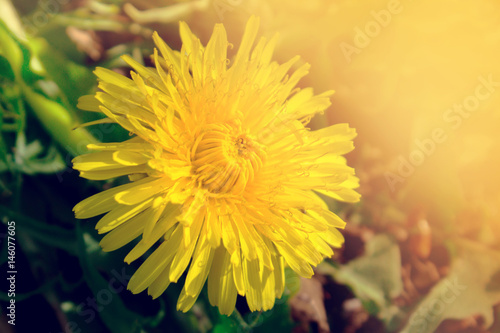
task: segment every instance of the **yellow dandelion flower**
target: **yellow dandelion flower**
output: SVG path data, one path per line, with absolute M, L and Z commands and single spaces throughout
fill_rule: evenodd
M 138 269 L 129 282 L 128 288 L 135 294 L 145 290 L 154 298 L 159 296 L 187 270 L 184 286 L 178 301 L 178 310 L 187 311 L 192 307 L 207 279 L 209 301 L 225 315 L 233 312 L 238 294 L 246 297 L 250 310 L 269 310 L 283 293 L 285 264 L 303 277 L 312 277 L 314 266 L 333 253 L 331 247 L 339 247 L 344 241 L 339 230 L 346 224 L 331 211 L 317 193 L 343 201 L 356 202 L 360 197 L 355 191 L 358 180 L 342 155 L 352 150 L 355 131 L 343 123 L 313 131 L 305 127 L 313 115 L 321 112 L 330 105 L 329 97 L 333 92 L 314 95 L 311 89 L 295 89 L 296 83 L 309 71 L 307 63 L 288 75 L 298 56 L 281 65 L 271 60 L 276 39 L 261 38 L 252 49 L 260 21 L 253 16 L 248 22 L 239 48 L 231 63 L 227 58 L 228 42 L 224 26 L 217 24 L 207 45 L 203 46 L 185 23 L 180 23 L 181 51 L 174 51 L 155 33 L 153 37 L 159 51 L 154 51 L 155 68 L 146 68 L 128 56 L 122 57 L 133 69 L 130 79 L 103 68 L 95 69 L 101 91 L 81 98 L 79 105 L 82 109 L 104 113 L 107 117 L 135 135 L 125 142 L 92 144 L 87 147 L 95 152 L 77 157 L 72 161 L 82 177 L 99 181 L 128 174 L 131 182 L 105 191 L 83 200 L 73 208 L 77 218 L 85 219 L 106 213 L 97 224 L 98 233 L 107 233 L 100 243 L 104 251 L 113 251 L 142 236 L 124 260 L 129 263 L 137 259 L 161 239 L 160 244 Z

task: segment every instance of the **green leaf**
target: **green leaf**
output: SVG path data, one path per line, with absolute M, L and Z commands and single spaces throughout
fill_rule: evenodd
M 0 21 L 0 52 L 9 62 L 16 76 L 16 82 L 24 98 L 45 128 L 59 144 L 74 156 L 88 152 L 86 145 L 90 143 L 95 143 L 96 139 L 84 128 L 74 129 L 78 123 L 70 109 L 41 93 L 34 85 L 36 82 L 40 83 L 41 76 L 29 65 L 33 62 L 38 65 L 40 73 L 45 71 L 38 58 L 32 56 L 28 47 L 19 41 L 8 29 L 2 21 Z M 65 84 L 62 80 L 59 84 L 63 85 Z
M 17 135 L 14 155 L 8 155 L 0 161 L 0 172 L 4 171 L 8 169 L 12 172 L 17 171 L 26 174 L 32 175 L 41 173 L 46 174 L 55 173 L 67 168 L 63 158 L 55 146 L 51 145 L 43 157 L 39 157 L 44 149 L 40 141 L 36 140 L 26 145 L 26 139 L 24 133 L 21 132 Z
M 0 55 L 0 76 L 6 79 L 11 82 L 13 82 L 15 79 L 15 75 L 9 62 L 5 57 Z
M 24 60 L 23 54 L 19 44 L 13 35 L 2 20 L 0 20 L 0 52 L 5 58 L 9 63 L 12 69 L 16 76 L 20 75 Z
M 480 244 L 462 240 L 456 240 L 457 256 L 453 261 L 448 276 L 435 285 L 432 289 L 418 305 L 410 317 L 408 323 L 401 333 L 433 332 L 444 319 L 463 319 L 475 315 L 481 315 L 484 319 L 485 327 L 491 326 L 494 318 L 492 307 L 500 302 L 499 276 L 500 266 L 500 252 L 490 250 Z
M 30 45 L 33 51 L 40 59 L 46 71 L 49 78 L 54 81 L 61 90 L 65 98 L 70 106 L 76 106 L 79 97 L 88 93 L 90 89 L 94 87 L 96 81 L 94 76 L 90 70 L 85 67 L 73 62 L 68 59 L 60 52 L 49 45 L 46 40 L 39 38 L 31 41 Z
M 402 312 L 392 304 L 392 299 L 401 294 L 403 287 L 401 276 L 401 262 L 399 246 L 389 235 L 379 234 L 366 243 L 366 249 L 364 255 L 351 261 L 345 265 L 339 267 L 335 267 L 326 263 L 320 264 L 317 269 L 324 274 L 330 275 L 338 282 L 350 286 L 356 296 L 362 301 L 365 308 L 370 314 L 375 314 L 384 321 L 389 328 L 397 326 Z
M 37 81 L 43 78 L 40 73 L 34 70 L 31 65 L 32 58 L 31 53 L 27 45 L 18 40 L 18 39 L 8 28 L 2 20 L 0 20 L 0 52 L 9 63 L 14 74 L 18 82 L 24 82 L 29 85 L 33 85 Z
M 0 217 L 5 216 L 10 220 L 16 221 L 16 224 L 20 231 L 24 231 L 37 240 L 49 246 L 60 248 L 71 254 L 76 254 L 75 241 L 75 235 L 74 231 L 65 229 L 55 225 L 50 225 L 44 222 L 34 219 L 12 210 L 4 206 L 0 205 Z
M 401 277 L 401 260 L 398 244 L 388 236 L 380 234 L 376 236 L 366 244 L 366 250 L 364 255 L 351 261 L 347 264 L 332 272 L 336 281 L 350 286 L 357 297 L 364 301 L 371 301 L 379 310 L 387 306 L 391 303 L 391 299 L 397 296 L 402 292 L 403 288 Z
M 236 320 L 232 319 L 230 319 L 230 317 L 224 315 L 220 315 L 218 322 L 213 329 L 212 333 L 225 333 L 230 332 L 243 331 L 238 324 Z
M 95 138 L 84 128 L 73 130 L 76 124 L 70 112 L 60 104 L 47 98 L 43 95 L 38 93 L 29 87 L 24 86 L 23 92 L 26 99 L 42 124 L 58 143 L 74 156 L 88 152 L 87 144 L 97 142 Z

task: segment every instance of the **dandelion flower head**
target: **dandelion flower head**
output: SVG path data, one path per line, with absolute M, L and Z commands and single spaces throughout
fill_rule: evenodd
M 277 37 L 257 40 L 259 18 L 251 17 L 248 22 L 236 55 L 231 60 L 227 59 L 228 44 L 225 28 L 217 24 L 208 43 L 205 47 L 184 22 L 180 23 L 181 51 L 174 51 L 155 33 L 153 37 L 157 47 L 152 57 L 155 67 L 145 67 L 129 56 L 122 57 L 133 68 L 131 79 L 104 68 L 96 68 L 100 91 L 94 95 L 82 97 L 79 102 L 80 109 L 104 113 L 107 117 L 102 122 L 115 122 L 131 133 L 133 137 L 125 142 L 92 144 L 88 146 L 94 152 L 76 157 L 72 162 L 83 178 L 101 180 L 128 175 L 131 182 L 94 195 L 77 204 L 74 209 L 77 218 L 84 219 L 104 214 L 95 227 L 99 233 L 107 233 L 100 243 L 104 251 L 113 251 L 136 239 L 136 244 L 124 259 L 129 264 L 150 250 L 155 249 L 130 279 L 128 287 L 134 294 L 146 290 L 155 299 L 187 271 L 177 307 L 184 312 L 191 309 L 207 280 L 208 300 L 225 315 L 233 312 L 238 294 L 246 297 L 250 310 L 269 310 L 283 293 L 285 282 L 284 267 L 288 266 L 302 277 L 312 277 L 314 266 L 333 254 L 332 247 L 340 247 L 344 240 L 339 230 L 346 224 L 329 209 L 318 193 L 341 201 L 358 202 L 358 180 L 342 155 L 352 150 L 356 132 L 346 124 L 338 124 L 315 131 L 306 127 L 313 116 L 324 111 L 330 104 L 330 91 L 315 96 L 311 88 L 297 89 L 296 84 L 308 72 L 309 64 L 291 68 L 298 63 L 298 56 L 281 65 L 271 59 Z

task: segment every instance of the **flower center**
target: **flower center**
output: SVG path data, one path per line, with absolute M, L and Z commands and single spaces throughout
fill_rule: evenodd
M 253 181 L 255 175 L 262 166 L 264 157 L 264 152 L 261 146 L 246 134 L 234 135 L 231 129 L 225 126 L 214 126 L 214 128 L 202 133 L 194 144 L 192 152 L 193 156 L 192 161 L 194 174 L 199 185 L 212 193 L 229 194 L 241 194 L 245 189 L 247 184 Z

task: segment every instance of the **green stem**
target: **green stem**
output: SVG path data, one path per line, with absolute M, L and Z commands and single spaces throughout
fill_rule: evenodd
M 255 327 L 258 323 L 262 314 L 262 311 L 259 311 L 257 315 L 252 322 L 248 324 L 250 328 L 251 328 Z
M 239 325 L 242 331 L 245 332 L 249 332 L 250 330 L 250 328 L 248 324 L 244 319 L 240 313 L 236 308 L 231 316 Z
M 49 99 L 33 90 L 25 84 L 21 83 L 23 95 L 42 124 L 55 140 L 71 154 L 75 156 L 88 152 L 87 145 L 91 143 L 97 143 L 97 141 L 85 128 L 72 129 L 77 125 L 72 118 L 68 110 L 58 103 Z

